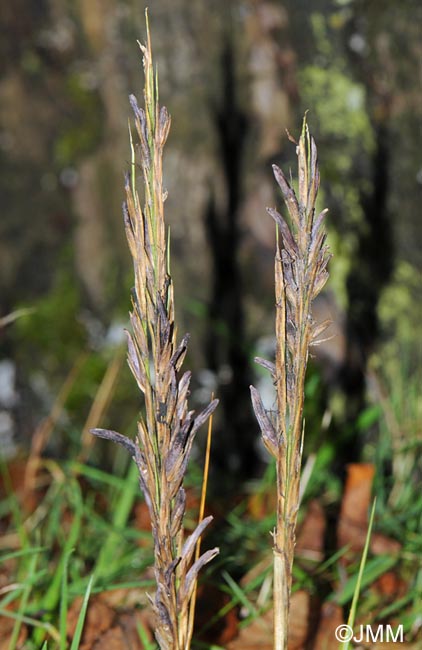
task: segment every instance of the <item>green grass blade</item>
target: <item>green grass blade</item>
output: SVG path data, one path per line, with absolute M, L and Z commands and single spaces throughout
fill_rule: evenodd
M 355 589 L 347 623 L 347 624 L 352 630 L 355 622 L 358 600 L 359 598 L 363 575 L 367 559 L 375 512 L 376 506 L 376 498 L 375 496 L 372 508 L 364 547 L 361 560 Z M 349 650 L 350 644 L 350 639 L 340 645 L 341 650 Z
M 39 547 L 27 548 L 16 551 L 6 553 L 0 556 L 0 564 L 7 561 L 11 559 L 20 558 L 24 556 L 42 552 L 48 550 L 44 545 Z
M 157 645 L 154 641 L 150 641 L 147 634 L 145 630 L 145 628 L 141 621 L 138 621 L 136 626 L 139 638 L 141 641 L 143 646 L 143 650 L 157 650 Z
M 334 564 L 349 551 L 349 546 L 347 545 L 337 551 L 324 562 L 316 567 L 315 573 L 319 575 L 323 574 Z
M 94 578 L 94 574 L 92 574 L 88 583 L 79 615 L 75 631 L 70 650 L 78 650 L 83 630 L 89 600 L 93 583 Z
M 366 563 L 364 574 L 361 581 L 361 587 L 365 587 L 373 583 L 377 578 L 390 569 L 397 563 L 398 559 L 396 556 L 388 556 L 377 556 Z M 330 599 L 343 606 L 352 601 L 358 582 L 358 576 L 355 575 L 348 579 L 342 590 L 339 594 L 334 594 Z
M 82 464 L 76 461 L 71 461 L 68 466 L 70 472 L 83 476 L 91 480 L 105 484 L 113 488 L 123 489 L 127 481 L 126 477 L 121 478 L 112 474 L 109 474 L 97 468 L 88 465 Z
M 39 620 L 29 616 L 23 615 L 7 610 L 0 608 L 0 616 L 13 619 L 18 620 L 34 628 L 43 630 L 51 636 L 57 643 L 60 639 L 59 632 L 52 624 L 39 621 Z
M 203 625 L 199 631 L 199 634 L 202 634 L 210 628 L 215 623 L 225 617 L 228 612 L 241 602 L 238 593 L 234 594 L 232 589 L 222 588 L 222 591 L 224 591 L 230 595 L 232 595 L 231 600 L 222 607 Z M 246 594 L 254 590 L 261 585 L 266 576 L 267 576 L 273 568 L 270 564 L 267 569 L 250 581 L 244 588 L 242 593 Z M 198 644 L 196 640 L 194 644 Z M 217 586 L 221 587 L 223 586 L 219 585 Z
M 22 591 L 23 593 L 28 586 L 32 587 L 40 585 L 45 578 L 50 574 L 47 568 L 43 568 L 36 572 L 31 576 L 30 578 L 26 572 L 25 580 L 14 583 L 10 586 L 10 590 L 6 591 L 0 601 L 0 608 L 7 608 L 12 602 L 21 597 Z
M 62 583 L 62 579 L 65 563 L 69 555 L 77 543 L 80 534 L 83 511 L 83 502 L 82 497 L 78 483 L 75 480 L 70 487 L 71 491 L 74 510 L 72 523 L 65 542 L 61 558 L 53 579 L 42 601 L 42 608 L 49 611 L 54 609 L 59 601 Z
M 150 580 L 129 581 L 125 582 L 111 583 L 106 586 L 100 585 L 92 589 L 92 593 L 105 593 L 110 592 L 114 590 L 121 589 L 125 590 L 130 589 L 136 590 L 137 589 L 142 589 L 146 590 L 153 589 L 156 583 L 154 579 L 148 579 Z M 72 588 L 72 594 L 75 593 L 74 588 Z
M 118 554 L 118 549 L 121 544 L 121 532 L 126 525 L 136 497 L 139 491 L 138 486 L 138 467 L 133 463 L 131 463 L 129 470 L 124 486 L 117 501 L 114 506 L 114 512 L 112 521 L 112 525 L 115 530 L 110 534 L 102 548 L 97 562 L 95 572 L 98 578 L 103 578 L 113 573 L 114 568 Z
M 60 642 L 59 650 L 66 650 L 67 644 L 66 637 L 66 633 L 68 609 L 68 565 L 70 556 L 73 551 L 68 551 L 64 557 L 61 588 L 60 607 L 59 620 Z
M 247 597 L 246 594 L 227 572 L 224 570 L 222 574 L 225 581 L 226 581 L 234 595 L 235 595 L 240 603 L 244 606 L 248 613 L 248 615 L 254 615 L 255 618 L 259 616 L 259 612 L 257 610 Z
M 68 487 L 73 513 L 73 517 L 70 529 L 65 540 L 62 553 L 50 584 L 39 605 L 40 609 L 50 612 L 55 610 L 60 600 L 64 568 L 69 555 L 77 544 L 80 534 L 84 506 L 80 487 L 76 480 L 71 480 Z M 39 630 L 34 635 L 35 643 L 40 643 L 43 639 Z
M 18 612 L 19 616 L 23 616 L 27 606 L 32 586 L 33 578 L 35 571 L 38 555 L 34 554 L 30 559 L 28 571 L 28 579 L 25 584 L 20 603 Z M 20 632 L 22 625 L 22 620 L 18 618 L 15 621 L 11 638 L 9 644 L 9 650 L 15 650 L 19 637 Z
M 413 600 L 414 596 L 412 591 L 401 598 L 395 601 L 384 608 L 377 614 L 377 619 L 383 621 L 381 620 L 386 620 L 394 614 L 395 614 L 405 607 Z

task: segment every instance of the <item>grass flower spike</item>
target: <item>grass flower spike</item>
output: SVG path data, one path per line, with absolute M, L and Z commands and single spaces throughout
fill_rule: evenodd
M 310 345 L 318 344 L 319 338 L 330 322 L 314 323 L 311 310 L 312 302 L 323 287 L 328 277 L 326 266 L 331 257 L 325 244 L 326 234 L 323 226 L 326 209 L 316 216 L 315 207 L 319 183 L 316 145 L 309 132 L 305 117 L 301 136 L 297 148 L 299 179 L 298 197 L 281 170 L 274 164 L 273 169 L 275 178 L 281 190 L 289 215 L 288 222 L 273 208 L 267 210 L 277 224 L 277 240 L 275 260 L 276 334 L 276 355 L 275 364 L 257 357 L 255 361 L 270 371 L 276 390 L 276 419 L 275 424 L 265 410 L 259 392 L 251 386 L 252 402 L 266 448 L 276 460 L 277 478 L 277 518 L 274 533 L 274 650 L 286 650 L 297 515 L 299 504 L 300 475 L 303 445 L 304 423 L 303 416 L 305 375 Z
M 185 539 L 183 527 L 186 500 L 183 482 L 195 434 L 218 405 L 215 399 L 197 416 L 188 407 L 190 372 L 179 375 L 189 342 L 186 334 L 178 345 L 174 314 L 173 285 L 169 270 L 169 255 L 164 213 L 165 191 L 163 186 L 162 169 L 163 148 L 170 129 L 170 117 L 165 107 L 159 107 L 157 79 L 153 68 L 150 37 L 147 22 L 147 45 L 141 46 L 145 77 L 144 100 L 145 108 L 140 108 L 135 95 L 130 97 L 139 139 L 140 166 L 143 174 L 144 204 L 142 209 L 136 187 L 136 168 L 135 149 L 130 135 L 132 157 L 131 172 L 126 178 L 126 199 L 123 210 L 127 238 L 134 265 L 135 284 L 132 294 L 131 333 L 128 333 L 128 363 L 145 401 L 145 414 L 138 423 L 137 442 L 110 430 L 94 429 L 92 433 L 122 445 L 131 453 L 139 469 L 140 485 L 150 513 L 154 547 L 156 590 L 153 605 L 156 617 L 156 638 L 162 650 L 186 650 L 190 647 L 189 610 L 199 570 L 219 552 L 217 548 L 207 551 L 195 560 L 194 555 L 198 540 L 212 518 L 208 517 L 202 520 L 192 534 Z

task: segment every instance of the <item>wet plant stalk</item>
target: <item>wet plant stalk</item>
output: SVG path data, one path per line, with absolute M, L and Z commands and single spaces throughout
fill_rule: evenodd
M 162 167 L 163 148 L 170 128 L 170 117 L 165 107 L 159 108 L 157 78 L 153 68 L 150 36 L 147 22 L 147 45 L 141 45 L 145 77 L 144 98 L 145 108 L 140 108 L 135 96 L 130 96 L 139 142 L 139 159 L 138 163 L 130 129 L 131 171 L 126 180 L 126 200 L 123 207 L 126 234 L 134 266 L 135 285 L 132 291 L 131 333 L 127 333 L 129 366 L 144 397 L 145 413 L 139 420 L 136 442 L 113 431 L 93 428 L 92 433 L 122 445 L 130 452 L 138 468 L 140 484 L 150 515 L 154 547 L 154 565 L 156 592 L 152 602 L 156 620 L 155 634 L 161 650 L 190 650 L 189 612 L 199 570 L 218 553 L 218 549 L 210 549 L 195 559 L 194 553 L 199 539 L 212 517 L 204 518 L 186 540 L 183 525 L 186 502 L 183 482 L 195 434 L 213 412 L 218 403 L 215 399 L 197 416 L 188 407 L 190 372 L 179 373 L 187 350 L 188 335 L 184 336 L 178 345 L 174 313 L 173 285 L 169 267 L 168 237 L 164 219 L 165 190 L 163 186 Z M 139 165 L 142 171 L 144 194 L 143 209 L 136 188 L 136 172 Z
M 331 322 L 327 320 L 318 325 L 313 321 L 311 307 L 314 299 L 322 289 L 328 277 L 326 266 L 331 256 L 325 243 L 326 235 L 323 225 L 325 210 L 316 216 L 315 207 L 319 183 L 319 176 L 316 145 L 309 132 L 305 117 L 301 135 L 296 147 L 298 159 L 299 187 L 297 196 L 281 170 L 274 164 L 273 169 L 275 178 L 281 190 L 289 215 L 289 221 L 285 220 L 275 209 L 267 208 L 277 225 L 277 238 L 275 259 L 276 337 L 276 354 L 275 363 L 259 358 L 254 360 L 271 372 L 276 390 L 276 416 L 274 421 L 265 410 L 259 392 L 251 385 L 251 396 L 254 409 L 266 448 L 276 460 L 277 490 L 277 513 L 276 526 L 273 532 L 274 574 L 274 650 L 287 650 L 288 628 L 296 525 L 299 502 L 300 476 L 302 458 L 304 427 L 303 413 L 305 376 L 310 346 L 320 343 L 320 336 Z

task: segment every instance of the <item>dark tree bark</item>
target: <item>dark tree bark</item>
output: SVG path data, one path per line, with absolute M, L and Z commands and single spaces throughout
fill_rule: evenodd
M 361 230 L 356 254 L 353 258 L 346 285 L 349 305 L 346 326 L 346 353 L 342 373 L 342 383 L 344 391 L 347 396 L 345 420 L 352 427 L 365 406 L 365 381 L 368 359 L 378 341 L 379 336 L 378 303 L 383 288 L 388 284 L 393 268 L 393 246 L 391 226 L 387 205 L 389 186 L 389 162 L 388 129 L 386 125 L 380 123 L 375 129 L 376 144 L 373 159 L 372 193 L 361 195 L 361 202 L 365 218 L 365 227 Z M 359 441 L 354 431 L 349 437 L 346 445 L 345 456 L 348 462 L 359 459 Z
M 209 308 L 209 321 L 206 348 L 207 365 L 220 379 L 218 391 L 222 412 L 221 425 L 222 435 L 215 435 L 215 468 L 232 480 L 253 476 L 257 464 L 255 451 L 256 431 L 247 391 L 251 380 L 251 373 L 248 355 L 248 345 L 245 334 L 243 297 L 244 291 L 239 260 L 239 249 L 241 242 L 241 234 L 239 226 L 239 209 L 242 192 L 242 175 L 244 148 L 248 130 L 248 120 L 238 104 L 233 46 L 227 39 L 222 56 L 223 94 L 221 105 L 213 110 L 219 146 L 221 164 L 224 174 L 225 201 L 223 207 L 217 207 L 214 197 L 210 197 L 205 219 L 206 228 L 212 255 L 212 293 Z

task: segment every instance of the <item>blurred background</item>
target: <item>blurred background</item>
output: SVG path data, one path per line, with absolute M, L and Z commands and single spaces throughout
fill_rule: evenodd
M 207 509 L 215 517 L 205 545 L 221 547 L 200 588 L 196 620 L 198 648 L 272 649 L 271 628 L 271 531 L 275 518 L 274 469 L 262 445 L 250 404 L 249 384 L 259 387 L 267 409 L 274 409 L 273 385 L 253 357 L 274 355 L 274 270 L 275 226 L 265 207 L 285 208 L 270 168 L 274 162 L 297 178 L 295 147 L 285 132 L 299 136 L 305 111 L 319 150 L 321 181 L 318 209 L 328 208 L 328 241 L 334 255 L 326 288 L 314 304 L 315 319 L 332 319 L 327 340 L 311 352 L 306 387 L 303 497 L 297 536 L 291 630 L 303 639 L 293 647 L 337 648 L 333 630 L 347 619 L 366 534 L 372 495 L 378 495 L 375 523 L 359 606 L 360 620 L 403 624 L 407 639 L 419 644 L 422 627 L 422 396 L 422 247 L 421 236 L 422 4 L 409 0 L 150 0 L 149 15 L 161 100 L 173 117 L 165 152 L 166 218 L 171 230 L 171 269 L 174 280 L 179 334 L 192 333 L 186 367 L 193 371 L 191 406 L 198 410 L 214 393 L 221 403 L 215 415 Z M 143 0 L 16 0 L 0 3 L 0 563 L 0 648 L 40 649 L 44 638 L 60 640 L 60 649 L 72 638 L 90 573 L 97 577 L 83 647 L 153 647 L 127 640 L 128 617 L 141 616 L 152 639 L 145 592 L 154 588 L 149 517 L 137 483 L 136 468 L 124 450 L 90 436 L 90 427 L 110 428 L 134 437 L 142 399 L 124 360 L 133 273 L 123 225 L 124 175 L 130 164 L 128 121 L 134 129 L 128 94 L 142 102 L 143 74 L 138 40 L 146 40 Z M 187 476 L 187 530 L 198 518 L 206 431 L 200 431 Z M 113 624 L 127 637 L 119 646 L 110 643 Z M 69 585 L 69 611 L 62 595 Z
M 249 384 L 259 384 L 271 409 L 271 386 L 253 362 L 254 355 L 271 357 L 274 347 L 273 261 L 275 232 L 265 206 L 282 205 L 270 167 L 274 162 L 296 177 L 295 149 L 284 130 L 298 137 L 305 109 L 319 149 L 321 176 L 320 206 L 330 210 L 327 222 L 332 253 L 328 287 L 315 306 L 316 319 L 332 318 L 331 339 L 316 349 L 308 372 L 306 456 L 318 454 L 313 490 L 320 491 L 330 472 L 334 492 L 347 462 L 375 462 L 388 482 L 387 494 L 402 488 L 410 476 L 420 481 L 421 403 L 418 399 L 422 352 L 421 141 L 421 5 L 418 1 L 302 0 L 150 0 L 149 15 L 162 101 L 172 114 L 172 128 L 165 152 L 166 214 L 171 230 L 171 250 L 179 334 L 189 331 L 192 335 L 187 366 L 194 371 L 193 404 L 198 408 L 214 392 L 221 400 L 214 428 L 212 489 L 236 489 L 241 481 L 261 475 L 266 460 L 249 403 Z M 106 463 L 110 447 L 97 441 L 92 455 L 86 429 L 98 425 L 133 434 L 141 400 L 124 362 L 123 328 L 127 326 L 132 272 L 121 215 L 124 173 L 129 165 L 128 117 L 132 120 L 128 96 L 132 92 L 142 101 L 142 65 L 137 39 L 145 40 L 144 3 L 137 0 L 18 0 L 0 5 L 0 187 L 2 207 L 0 246 L 0 450 L 7 460 L 34 447 L 53 457 L 68 458 L 84 449 L 94 463 Z

